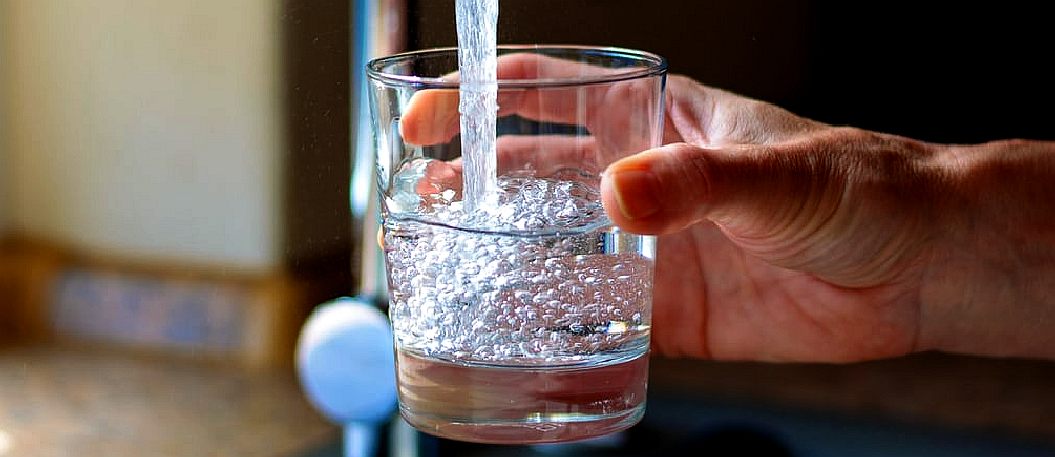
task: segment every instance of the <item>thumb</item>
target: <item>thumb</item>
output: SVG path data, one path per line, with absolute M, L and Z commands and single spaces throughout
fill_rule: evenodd
M 928 239 L 934 191 L 930 186 L 935 177 L 926 173 L 931 169 L 917 162 L 928 156 L 921 150 L 915 155 L 890 151 L 891 139 L 883 140 L 876 151 L 862 150 L 860 136 L 851 136 L 846 143 L 831 143 L 822 148 L 810 141 L 761 146 L 745 145 L 719 149 L 706 149 L 686 144 L 674 144 L 636 154 L 609 165 L 602 180 L 602 201 L 611 220 L 626 231 L 645 234 L 669 234 L 706 219 L 715 223 L 731 241 L 748 252 L 778 266 L 811 272 L 826 280 L 844 286 L 874 285 L 889 280 L 922 252 L 922 242 Z
M 811 224 L 821 222 L 837 208 L 845 183 L 845 170 L 830 162 L 837 159 L 787 146 L 762 146 L 748 145 L 717 149 L 707 149 L 683 143 L 677 143 L 650 150 L 625 158 L 610 165 L 602 178 L 602 200 L 613 223 L 628 231 L 646 234 L 663 234 L 672 233 L 706 219 L 716 222 L 730 235 L 744 240 L 770 237 L 781 233 L 791 236 L 788 229 L 809 231 Z

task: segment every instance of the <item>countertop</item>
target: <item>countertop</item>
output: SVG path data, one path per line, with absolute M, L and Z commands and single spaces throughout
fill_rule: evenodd
M 166 456 L 289 456 L 337 438 L 339 432 L 310 407 L 291 373 L 241 369 L 221 364 L 108 351 L 45 347 L 28 348 L 0 348 L 0 456 L 42 457 L 75 455 L 81 457 Z
M 222 456 L 301 456 L 338 439 L 338 431 L 308 405 L 292 373 L 242 369 L 215 363 L 65 347 L 0 348 L 0 456 Z M 898 359 L 845 365 L 737 363 L 652 359 L 649 395 L 658 399 L 702 399 L 716 414 L 723 404 L 784 408 L 817 413 L 827 420 L 874 420 L 949 429 L 955 432 L 1055 444 L 1055 362 L 989 359 L 935 354 L 922 354 Z M 657 424 L 664 420 L 660 402 L 648 413 Z

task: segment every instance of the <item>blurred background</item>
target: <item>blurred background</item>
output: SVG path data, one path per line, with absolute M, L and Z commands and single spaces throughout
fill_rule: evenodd
M 372 53 L 455 45 L 453 0 L 371 0 L 370 30 L 354 25 L 354 0 L 0 0 L 0 456 L 70 455 L 275 456 L 339 455 L 339 427 L 312 408 L 295 377 L 293 357 L 297 334 L 315 305 L 351 293 L 358 279 L 360 223 L 351 217 L 349 187 L 357 121 L 352 90 L 361 74 L 354 52 L 369 35 Z M 906 2 L 630 0 L 501 0 L 500 42 L 600 44 L 648 50 L 668 57 L 671 70 L 721 88 L 769 101 L 811 118 L 939 142 L 969 143 L 1002 138 L 1055 139 L 1049 111 L 1055 100 L 1051 26 L 1039 6 L 1009 2 L 920 6 Z M 585 447 L 497 448 L 434 442 L 422 448 L 436 455 L 668 455 L 689 445 L 716 455 L 754 451 L 777 455 L 1055 455 L 1055 363 L 922 354 L 902 359 L 840 366 L 654 360 L 647 420 L 622 438 Z

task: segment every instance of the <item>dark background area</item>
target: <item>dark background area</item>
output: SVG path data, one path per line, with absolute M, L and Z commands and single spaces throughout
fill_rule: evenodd
M 353 225 L 350 209 L 351 152 L 349 79 L 350 65 L 351 13 L 349 0 L 285 0 L 282 17 L 283 39 L 285 126 L 287 133 L 286 155 L 283 159 L 283 180 L 284 268 L 296 277 L 307 278 L 313 282 L 308 303 L 319 303 L 332 298 L 351 294 L 355 271 L 352 248 L 358 227 Z
M 943 6 L 935 2 L 824 1 L 806 0 L 775 2 L 762 0 L 720 1 L 678 0 L 501 0 L 500 5 L 499 41 L 503 43 L 562 43 L 622 46 L 655 52 L 669 58 L 671 71 L 691 76 L 703 83 L 775 103 L 805 116 L 833 124 L 850 125 L 932 141 L 966 143 L 1013 137 L 1055 139 L 1047 108 L 1055 101 L 1055 72 L 1051 68 L 1053 38 L 1050 16 L 1041 12 L 1041 2 L 1031 6 L 1014 2 L 964 2 Z M 411 49 L 456 45 L 453 0 L 409 0 Z

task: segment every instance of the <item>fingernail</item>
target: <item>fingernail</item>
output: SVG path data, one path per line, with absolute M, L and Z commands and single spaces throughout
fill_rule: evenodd
M 661 202 L 657 193 L 659 181 L 650 171 L 638 169 L 627 169 L 607 173 L 612 182 L 618 207 L 623 216 L 630 220 L 646 218 L 660 211 Z

